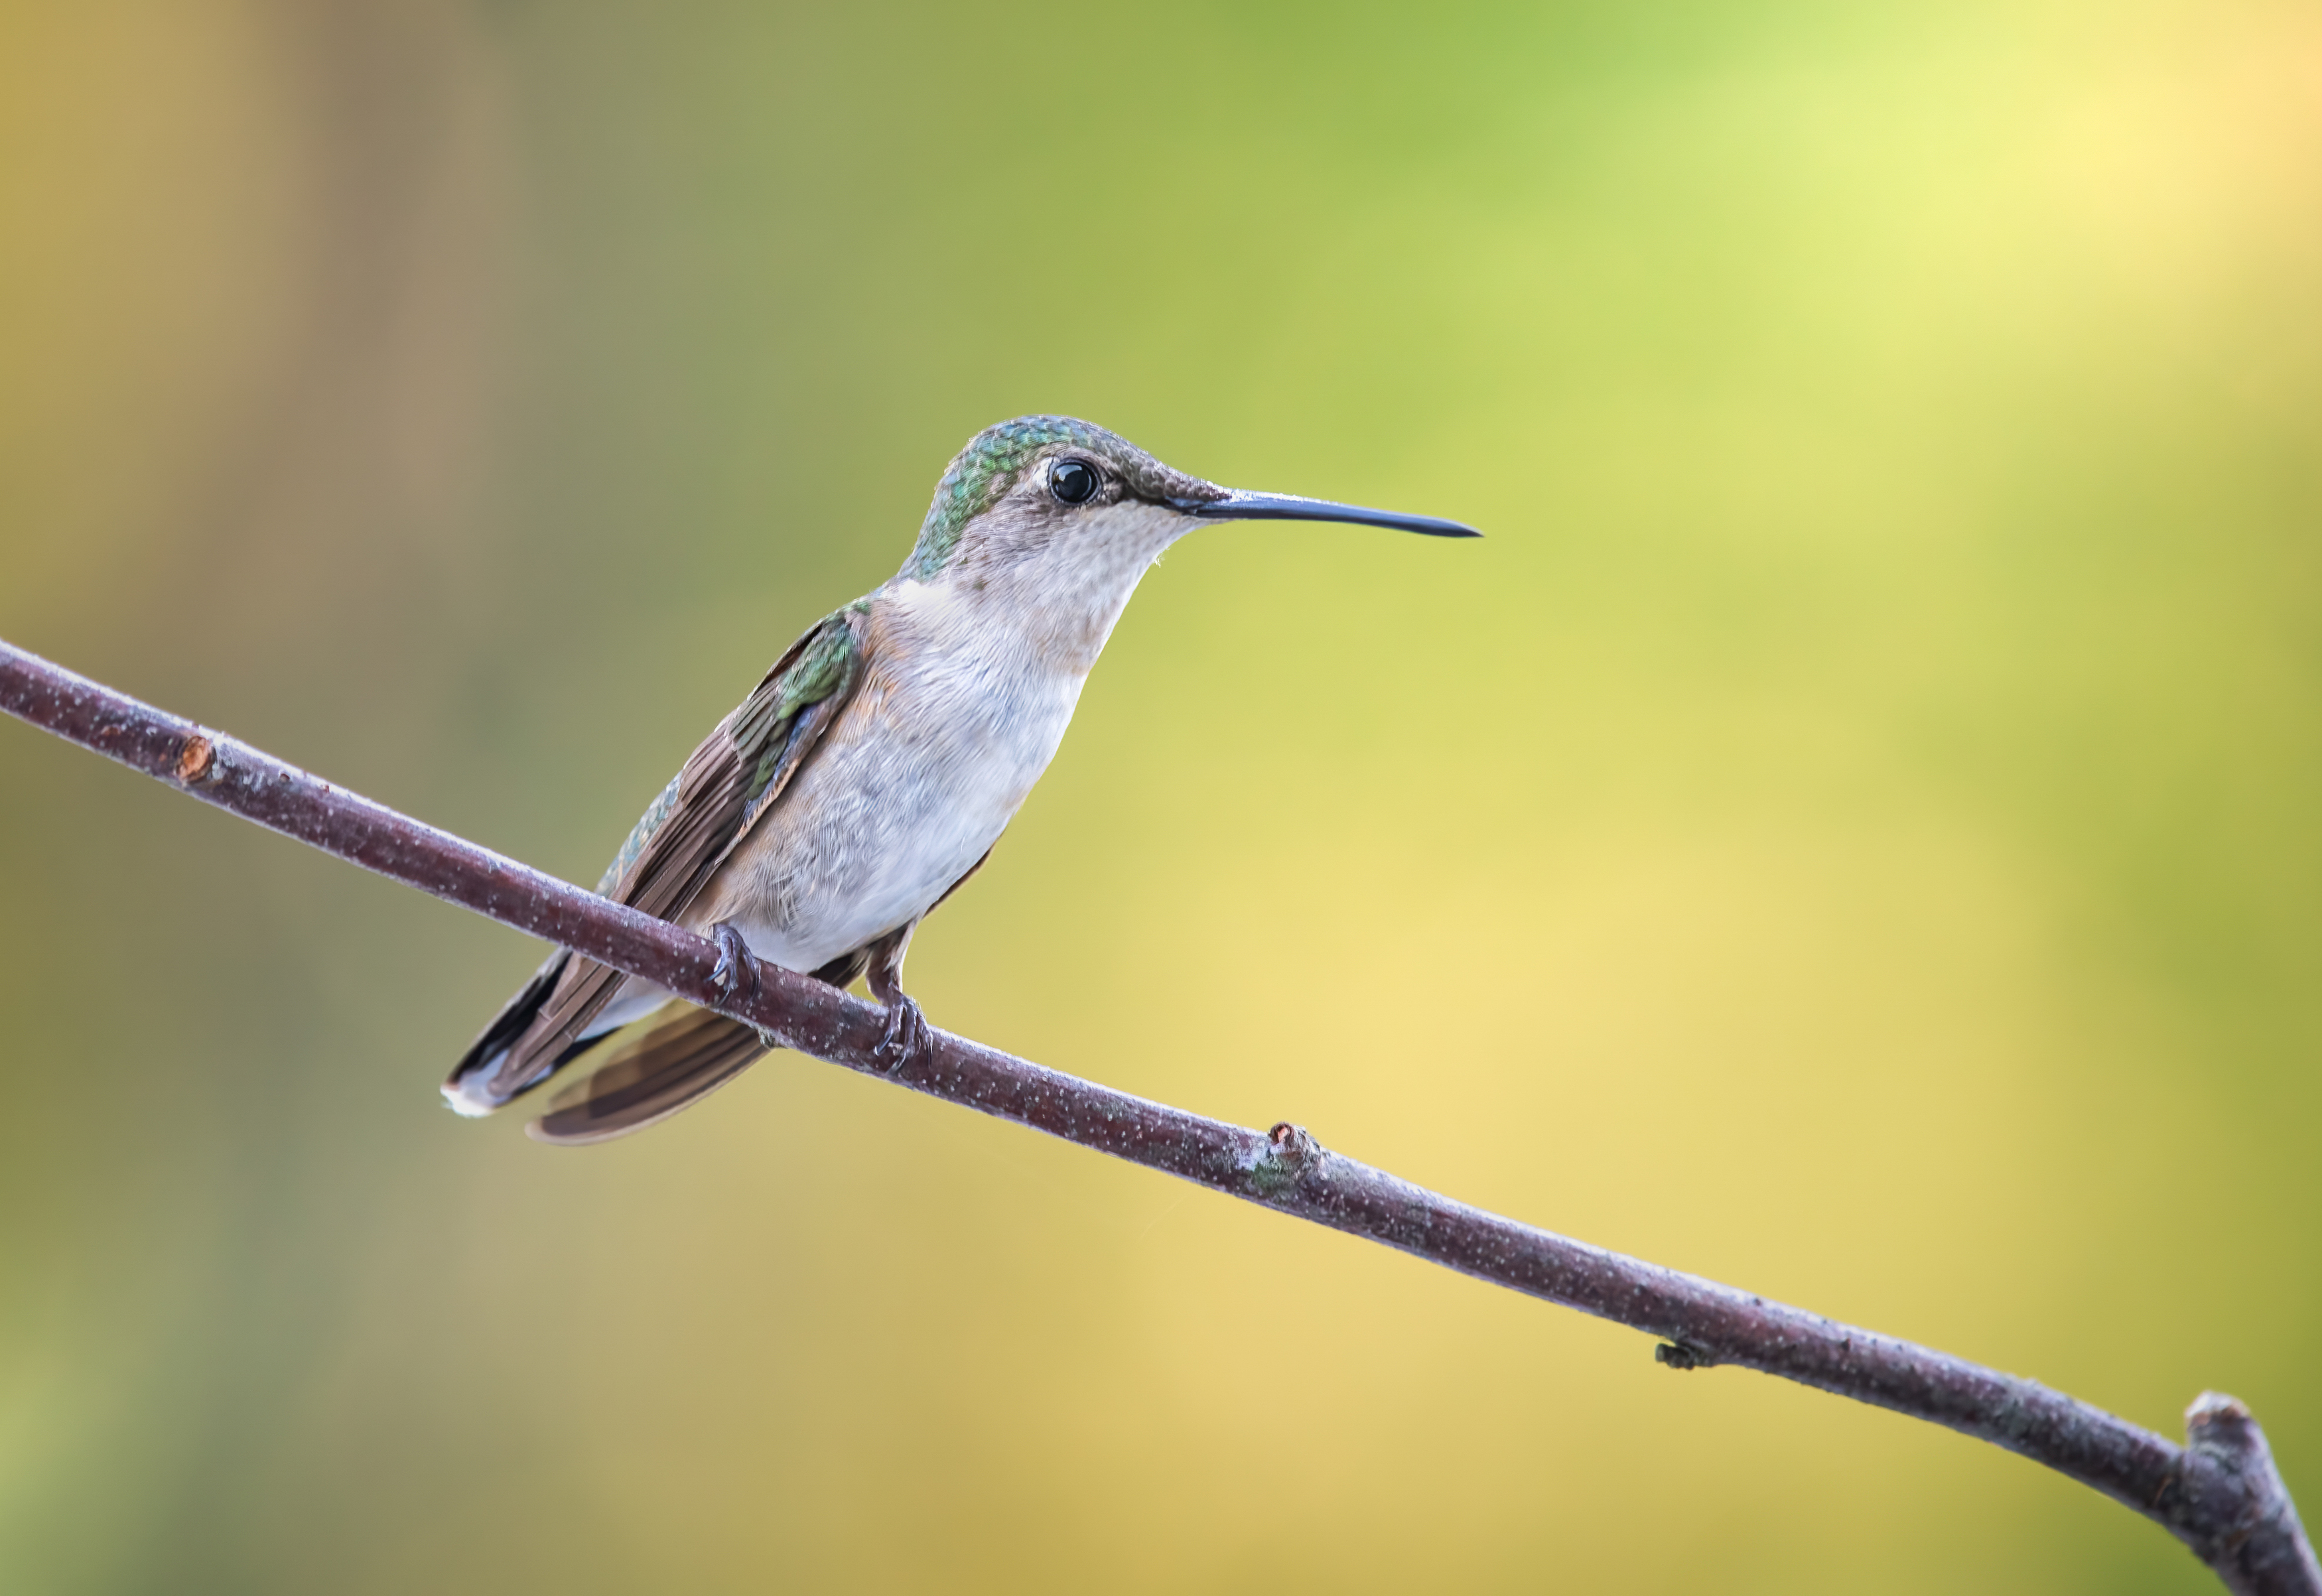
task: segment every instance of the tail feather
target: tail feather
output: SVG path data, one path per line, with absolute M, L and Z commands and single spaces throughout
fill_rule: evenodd
M 750 1026 L 704 1009 L 673 1004 L 665 1017 L 622 1044 L 594 1073 L 553 1099 L 550 1112 L 526 1128 L 533 1139 L 557 1145 L 587 1145 L 629 1134 L 673 1115 L 734 1078 L 768 1049 Z
M 495 1067 L 533 1023 L 548 1000 L 572 956 L 569 950 L 558 949 L 519 990 L 477 1037 L 453 1069 L 442 1090 L 453 1109 L 466 1117 L 481 1117 L 505 1105 L 511 1096 L 493 1090 L 490 1081 Z

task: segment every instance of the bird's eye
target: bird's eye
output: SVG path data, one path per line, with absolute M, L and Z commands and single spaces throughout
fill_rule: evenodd
M 1056 463 L 1049 472 L 1049 488 L 1054 497 L 1063 504 L 1074 506 L 1085 503 L 1095 495 L 1101 484 L 1098 471 L 1086 461 L 1075 459 L 1065 459 Z

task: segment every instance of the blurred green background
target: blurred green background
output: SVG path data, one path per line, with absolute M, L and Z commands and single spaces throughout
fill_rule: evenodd
M 1480 546 L 1284 525 L 1204 533 L 1147 579 L 1055 765 L 988 871 L 915 944 L 914 988 L 938 1023 L 1111 1083 L 1252 1125 L 1295 1117 L 1331 1145 L 1496 1209 L 2038 1377 L 2167 1432 L 2207 1385 L 2253 1402 L 2311 1516 L 2322 1515 L 2322 14 L 2290 0 L 1137 8 L 19 0 L 0 9 L 0 635 L 583 882 L 695 741 L 802 625 L 896 567 L 945 460 L 979 425 L 1035 408 L 1083 414 L 1211 478 L 1471 518 Z M 0 725 L 0 1585 L 12 1591 L 1576 1590 L 2200 1591 L 2207 1577 L 2162 1531 L 1993 1448 L 1753 1375 L 1662 1372 L 1644 1338 L 790 1055 L 651 1135 L 578 1154 L 449 1117 L 435 1083 L 539 950 L 9 724 Z

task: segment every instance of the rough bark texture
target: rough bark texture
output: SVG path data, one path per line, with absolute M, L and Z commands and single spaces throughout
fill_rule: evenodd
M 2253 1596 L 2322 1596 L 2322 1573 L 2256 1421 L 2234 1398 L 2206 1392 L 2189 1409 L 2186 1446 L 2031 1382 L 1489 1214 L 1322 1148 L 1303 1128 L 1284 1123 L 1263 1134 L 1109 1090 L 937 1030 L 926 1057 L 895 1077 L 881 1062 L 884 1010 L 811 979 L 767 965 L 727 999 L 712 985 L 716 944 L 407 817 L 249 748 L 0 643 L 0 709 L 315 847 L 658 984 L 683 998 L 755 1025 L 798 1051 L 1239 1197 L 1662 1338 L 1656 1356 L 1672 1369 L 1743 1366 L 1925 1420 L 1994 1443 L 2098 1491 L 2175 1533 L 2233 1591 Z

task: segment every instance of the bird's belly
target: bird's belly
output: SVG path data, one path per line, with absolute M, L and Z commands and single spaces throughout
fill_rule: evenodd
M 1014 685 L 997 693 L 865 693 L 831 733 L 729 862 L 692 921 L 733 920 L 758 957 L 791 969 L 809 971 L 921 917 L 992 848 L 1053 757 L 1078 697 L 1079 679 Z M 913 701 L 931 696 L 937 699 L 934 715 Z

